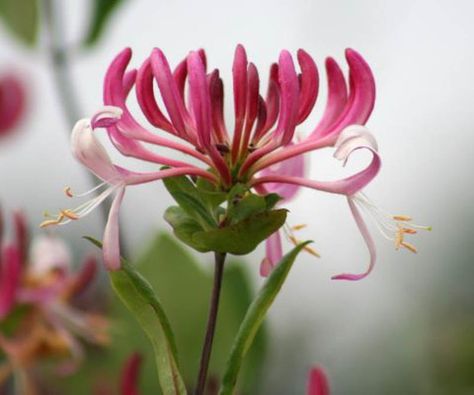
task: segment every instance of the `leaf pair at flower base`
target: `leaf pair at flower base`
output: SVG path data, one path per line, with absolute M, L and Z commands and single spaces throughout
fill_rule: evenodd
M 165 219 L 173 228 L 175 235 L 184 243 L 201 252 L 207 252 L 211 251 L 241 255 L 247 254 L 254 250 L 260 243 L 276 231 L 285 223 L 287 211 L 283 209 L 273 209 L 280 197 L 275 194 L 261 196 L 250 193 L 245 185 L 237 184 L 227 193 L 213 190 L 211 186 L 199 179 L 195 186 L 187 177 L 174 177 L 164 180 L 165 186 L 179 205 L 168 208 L 165 213 Z M 227 210 L 219 205 L 227 201 Z

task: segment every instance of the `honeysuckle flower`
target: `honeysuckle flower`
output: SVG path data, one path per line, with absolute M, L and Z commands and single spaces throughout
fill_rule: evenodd
M 172 70 L 163 52 L 156 47 L 138 69 L 127 70 L 133 53 L 128 47 L 119 53 L 110 65 L 104 80 L 104 107 L 90 118 L 79 121 L 72 132 L 72 150 L 76 158 L 103 181 L 101 194 L 73 210 L 62 210 L 57 217 L 48 219 L 43 225 L 64 224 L 88 214 L 108 196 L 115 194 L 104 236 L 104 260 L 109 271 L 121 268 L 118 235 L 118 213 L 126 187 L 181 175 L 202 177 L 215 185 L 218 190 L 228 191 L 237 183 L 245 185 L 261 195 L 275 190 L 288 200 L 300 186 L 345 196 L 358 226 L 369 248 L 371 257 L 368 269 L 361 274 L 342 274 L 333 278 L 353 280 L 365 277 L 372 269 L 375 259 L 375 247 L 357 206 L 362 204 L 361 191 L 379 172 L 381 162 L 375 138 L 364 126 L 372 111 L 375 99 L 375 82 L 369 66 L 355 50 L 347 49 L 345 54 L 349 69 L 347 80 L 335 60 L 329 57 L 325 62 L 329 97 L 320 122 L 303 137 L 296 140 L 295 131 L 311 113 L 318 95 L 319 76 L 316 64 L 309 54 L 302 50 L 297 51 L 298 73 L 291 54 L 285 50 L 281 51 L 278 62 L 271 65 L 266 96 L 260 95 L 260 78 L 256 66 L 248 61 L 244 47 L 237 45 L 233 65 L 234 124 L 229 127 L 224 120 L 224 85 L 217 68 L 208 72 L 206 55 L 203 50 L 192 51 Z M 334 156 L 345 164 L 354 151 L 366 149 L 373 158 L 364 169 L 346 178 L 333 181 L 316 181 L 303 176 L 302 156 L 314 150 L 335 147 Z M 135 172 L 114 164 L 95 135 L 104 128 L 111 142 L 121 155 L 168 167 L 154 172 Z M 268 274 L 281 252 L 280 234 L 274 234 L 267 243 L 267 259 L 260 268 L 263 275 Z M 128 96 L 133 89 L 142 113 L 151 126 L 169 135 L 161 135 L 141 124 L 132 114 L 127 105 Z M 186 157 L 182 162 L 150 150 L 149 145 L 181 152 Z M 397 246 L 412 246 L 400 237 L 412 232 L 394 217 L 395 222 L 388 227 L 401 226 L 402 231 L 396 231 Z M 66 188 L 67 196 L 73 196 L 71 189 Z
M 26 97 L 25 86 L 19 77 L 11 71 L 0 75 L 0 138 L 9 134 L 15 129 L 22 117 L 25 111 Z
M 8 377 L 8 372 L 18 371 L 24 379 L 24 386 L 32 386 L 29 372 L 38 362 L 50 357 L 61 358 L 61 362 L 58 366 L 58 373 L 65 374 L 72 372 L 84 357 L 83 347 L 79 339 L 98 345 L 108 344 L 107 321 L 102 315 L 81 310 L 73 305 L 74 299 L 84 292 L 95 277 L 97 265 L 95 257 L 87 257 L 78 273 L 72 271 L 70 253 L 63 241 L 53 236 L 39 236 L 32 241 L 30 251 L 25 221 L 20 212 L 14 215 L 15 235 L 13 242 L 3 243 L 0 276 L 0 323 L 14 321 L 14 331 L 6 333 L 0 330 L 0 347 L 9 360 L 0 369 L 5 373 L 0 381 L 0 387 Z

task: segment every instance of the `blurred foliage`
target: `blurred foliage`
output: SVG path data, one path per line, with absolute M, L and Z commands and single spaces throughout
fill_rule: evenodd
M 106 27 L 108 22 L 116 9 L 123 3 L 123 0 L 92 0 L 92 12 L 90 18 L 89 17 L 90 22 L 84 41 L 84 45 L 91 46 L 97 43 L 104 31 Z
M 181 371 L 188 386 L 192 386 L 196 379 L 207 317 L 209 300 L 212 282 L 211 269 L 211 255 L 203 255 L 209 262 L 208 269 L 204 270 L 172 237 L 165 234 L 159 234 L 136 263 L 141 274 L 150 282 L 163 304 L 175 334 Z M 117 298 L 112 298 L 113 321 L 112 325 L 113 337 L 110 348 L 106 353 L 95 349 L 89 351 L 88 358 L 82 369 L 75 375 L 62 379 L 60 385 L 67 394 L 82 394 L 89 393 L 94 384 L 107 383 L 118 383 L 122 364 L 132 352 L 137 351 L 143 355 L 144 361 L 141 377 L 141 388 L 144 395 L 158 393 L 158 384 L 152 346 L 133 317 Z M 239 326 L 254 296 L 246 272 L 246 266 L 241 262 L 228 262 L 226 266 L 215 340 L 210 368 L 210 377 L 221 377 L 226 359 Z M 241 379 L 242 392 L 246 394 L 258 394 L 257 388 L 266 348 L 265 332 L 263 328 L 259 333 L 244 363 Z
M 11 33 L 18 39 L 25 44 L 31 46 L 35 45 L 37 39 L 39 27 L 39 11 L 38 0 L 0 0 L 0 19 Z

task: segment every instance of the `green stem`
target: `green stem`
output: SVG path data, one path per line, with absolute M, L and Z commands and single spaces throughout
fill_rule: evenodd
M 211 296 L 208 320 L 206 332 L 201 358 L 197 384 L 194 395 L 201 395 L 204 393 L 211 354 L 214 335 L 217 321 L 217 317 L 221 291 L 226 254 L 219 253 L 215 252 L 215 261 L 214 282 Z

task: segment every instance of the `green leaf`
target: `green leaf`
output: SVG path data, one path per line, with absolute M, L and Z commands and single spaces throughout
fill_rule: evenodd
M 232 348 L 227 364 L 219 394 L 222 395 L 232 395 L 237 382 L 237 378 L 245 356 L 249 350 L 260 327 L 268 311 L 279 292 L 298 254 L 310 241 L 299 244 L 289 253 L 282 258 L 270 275 L 255 299 L 250 306 L 240 327 Z
M 247 254 L 254 250 L 259 244 L 282 226 L 285 222 L 287 214 L 287 210 L 283 209 L 268 211 L 250 216 L 238 223 L 221 228 L 207 231 L 198 232 L 193 235 L 193 241 L 204 246 L 210 250 L 225 253 L 229 253 L 237 255 Z
M 209 249 L 197 242 L 193 240 L 193 235 L 198 232 L 203 231 L 203 229 L 198 222 L 185 213 L 181 207 L 171 206 L 165 211 L 164 218 L 172 227 L 173 231 L 177 238 L 186 244 L 200 252 L 206 252 L 210 251 Z
M 39 24 L 38 1 L 36 0 L 0 0 L 0 17 L 13 35 L 25 44 L 33 47 L 36 44 Z
M 225 192 L 218 190 L 215 185 L 210 182 L 204 178 L 200 177 L 197 179 L 196 186 L 204 200 L 209 204 L 211 208 L 215 208 L 225 201 L 227 196 Z
M 217 223 L 195 185 L 185 176 L 179 177 L 172 177 L 164 179 L 163 181 L 168 191 L 183 210 L 189 215 L 197 220 L 204 229 L 211 229 L 217 227 Z
M 123 1 L 124 0 L 92 0 L 92 14 L 90 18 L 90 22 L 84 41 L 84 45 L 89 46 L 96 44 L 99 39 L 104 31 L 107 24 L 114 12 Z
M 268 211 L 269 210 L 273 209 L 280 200 L 282 200 L 282 197 L 279 195 L 275 193 L 270 193 L 264 196 L 266 203 Z
M 228 210 L 228 217 L 232 223 L 236 223 L 245 219 L 252 215 L 260 213 L 266 210 L 267 205 L 266 201 L 264 197 L 249 193 L 241 199 L 234 203 L 230 203 Z
M 135 317 L 153 345 L 160 384 L 164 395 L 183 395 L 187 393 L 185 385 L 178 368 L 177 359 L 177 351 L 173 333 L 168 319 L 161 304 L 149 283 L 131 266 L 122 258 L 122 269 L 108 273 L 111 281 L 112 287 L 123 303 Z M 94 244 L 101 247 L 102 243 L 90 237 L 85 238 Z

